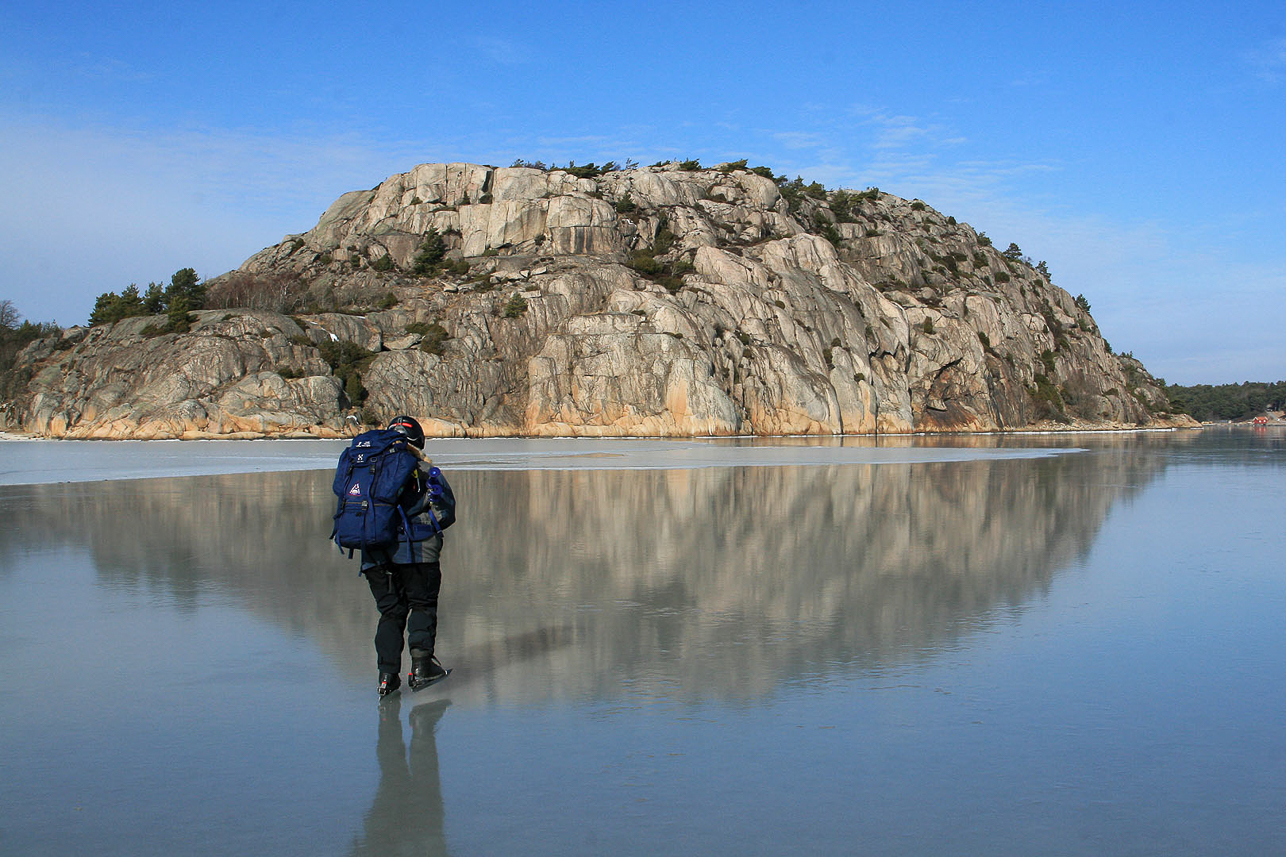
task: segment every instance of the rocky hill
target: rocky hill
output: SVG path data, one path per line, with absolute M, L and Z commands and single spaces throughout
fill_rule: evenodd
M 418 416 L 431 436 L 824 434 L 1186 424 L 1186 417 L 1168 415 L 1166 393 L 1134 358 L 1112 353 L 1082 299 L 1074 299 L 1013 247 L 1000 253 L 985 236 L 927 206 L 872 189 L 857 193 L 786 181 L 738 162 L 713 169 L 672 163 L 639 169 L 493 167 L 430 163 L 338 199 L 311 230 L 256 253 L 237 270 L 208 281 L 205 306 L 178 329 L 162 315 L 68 330 L 32 343 L 19 355 L 4 416 L 8 428 L 55 437 L 178 437 L 309 434 L 335 437 L 403 411 Z

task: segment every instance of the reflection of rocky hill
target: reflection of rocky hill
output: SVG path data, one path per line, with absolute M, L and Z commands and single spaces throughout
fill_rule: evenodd
M 1043 458 L 918 465 L 863 465 L 648 471 L 457 472 L 452 479 L 461 500 L 462 523 L 451 531 L 446 554 L 441 653 L 460 670 L 452 682 L 452 697 L 615 695 L 623 685 L 684 697 L 758 695 L 784 677 L 901 663 L 943 647 L 1010 605 L 1020 605 L 1046 588 L 1057 571 L 1088 549 L 1115 499 L 1152 479 L 1164 459 L 1121 450 Z M 234 597 L 277 624 L 305 634 L 357 677 L 372 672 L 375 613 L 355 566 L 326 542 L 331 506 L 330 473 L 313 471 L 7 489 L 2 503 L 18 524 L 0 542 L 5 553 L 41 532 L 41 543 L 86 544 L 105 584 L 162 589 L 181 602 L 214 592 Z
M 1087 455 L 1070 455 L 1051 459 L 937 465 L 719 469 L 633 473 L 598 471 L 488 474 L 497 487 L 483 497 L 495 510 L 479 517 L 499 521 L 512 538 L 479 544 L 468 578 L 470 626 L 535 629 L 534 613 L 574 644 L 565 654 L 576 670 L 605 689 L 625 677 L 681 687 L 683 695 L 751 695 L 764 691 L 783 673 L 821 673 L 850 664 L 892 665 L 947 644 L 1000 608 L 1022 603 L 1047 587 L 1054 573 L 1087 549 L 1127 479 L 1098 473 L 1110 464 Z M 496 603 L 486 593 L 522 586 L 521 597 Z M 594 612 L 561 619 L 568 604 L 595 605 Z M 559 681 L 560 670 L 529 679 L 523 666 L 515 680 Z M 509 511 L 516 496 L 528 504 L 527 513 Z M 527 574 L 515 579 L 502 570 L 526 566 Z M 501 622 L 496 609 L 512 610 Z M 592 647 L 579 637 L 592 634 Z
M 283 628 L 312 635 L 323 650 L 358 661 L 350 651 L 354 640 L 370 637 L 367 590 L 350 564 L 329 544 L 331 495 L 328 475 L 317 472 L 275 473 L 12 487 L 0 494 L 16 525 L 0 533 L 0 557 L 27 544 L 36 547 L 62 544 L 87 547 L 103 584 L 157 592 L 181 606 L 208 603 L 210 597 L 229 594 Z

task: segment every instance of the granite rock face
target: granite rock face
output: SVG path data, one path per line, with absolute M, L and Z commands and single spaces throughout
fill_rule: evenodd
M 22 419 L 15 427 L 41 436 L 107 439 L 290 436 L 342 437 L 345 421 L 340 405 L 342 386 L 292 319 L 275 313 L 202 311 L 187 334 L 154 335 L 155 318 L 134 318 L 96 328 L 68 330 L 54 347 L 38 342 L 28 348 L 27 358 L 39 358 Z
M 1086 308 L 1013 249 L 1001 254 L 982 235 L 921 203 L 870 190 L 861 194 L 800 187 L 736 166 L 688 171 L 675 164 L 581 177 L 566 171 L 430 163 L 338 199 L 311 230 L 259 252 L 234 271 L 208 281 L 209 299 L 187 333 L 157 332 L 165 318 L 134 318 L 33 343 L 22 356 L 32 381 L 6 412 L 7 426 L 43 435 L 75 437 L 175 437 L 290 434 L 341 435 L 400 412 L 414 414 L 436 436 L 680 436 L 994 431 L 1033 427 L 1179 425 L 1160 386 L 1136 360 L 1112 353 Z

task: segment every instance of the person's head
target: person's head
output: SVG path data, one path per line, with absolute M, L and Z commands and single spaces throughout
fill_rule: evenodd
M 424 448 L 425 436 L 422 427 L 412 416 L 400 415 L 393 418 L 387 429 L 402 433 L 412 445 L 421 450 Z

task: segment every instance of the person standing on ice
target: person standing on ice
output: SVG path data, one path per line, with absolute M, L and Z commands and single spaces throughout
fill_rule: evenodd
M 378 660 L 379 677 L 378 692 L 382 698 L 400 687 L 401 656 L 405 639 L 410 648 L 411 668 L 407 681 L 412 690 L 419 690 L 445 677 L 447 672 L 435 656 L 438 602 L 442 579 L 440 557 L 444 542 L 442 531 L 455 521 L 455 498 L 444 476 L 423 453 L 425 435 L 418 421 L 402 414 L 393 419 L 387 429 L 405 435 L 408 445 L 421 463 L 406 484 L 399 499 L 407 524 L 408 536 L 389 546 L 364 548 L 361 554 L 361 572 L 366 578 L 380 614 L 374 641 Z

